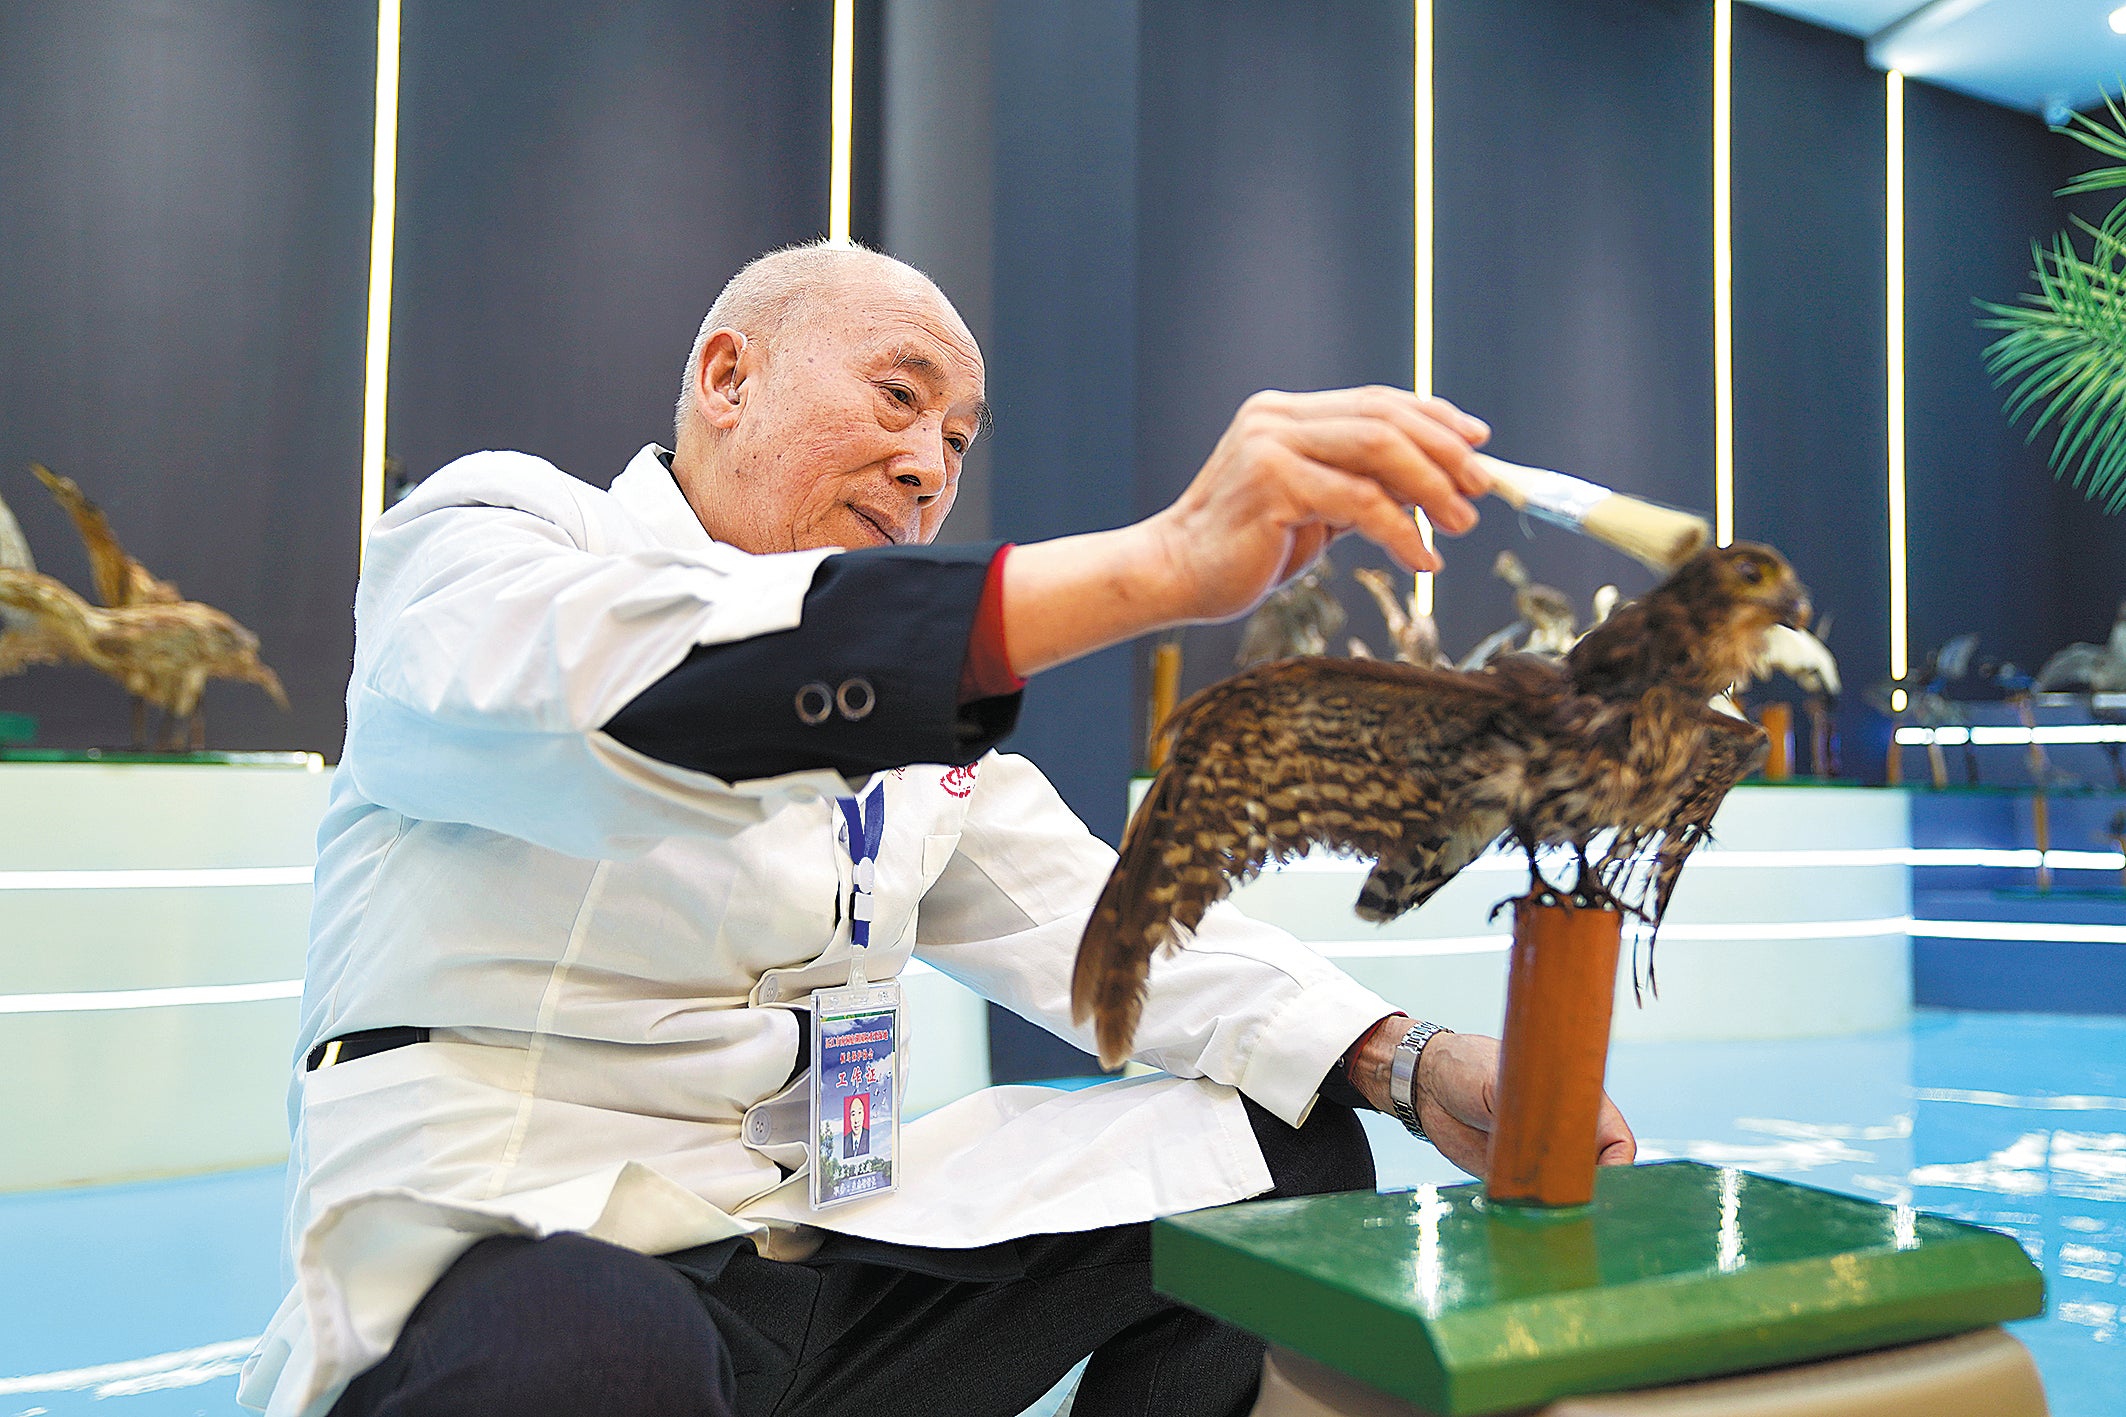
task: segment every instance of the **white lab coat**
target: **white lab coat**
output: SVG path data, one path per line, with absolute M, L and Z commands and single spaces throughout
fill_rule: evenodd
M 1238 1095 L 1297 1125 L 1341 1050 L 1391 1006 L 1285 935 L 1221 908 L 1188 950 L 1156 966 L 1137 1056 L 1167 1073 L 1082 1090 L 995 1087 L 903 1125 L 900 1191 L 815 1215 L 803 1175 L 804 1083 L 786 1089 L 803 1033 L 789 1005 L 848 976 L 847 861 L 832 835 L 840 776 L 815 771 L 735 784 L 651 760 L 598 730 L 693 648 L 795 627 L 821 551 L 758 557 L 712 542 L 649 447 L 606 493 L 520 453 L 482 452 L 439 472 L 375 526 L 360 587 L 347 742 L 322 829 L 300 1048 L 355 1030 L 399 1024 L 447 1025 L 430 1041 L 294 1076 L 288 1241 L 294 1284 L 244 1371 L 240 1400 L 281 1417 L 314 1417 L 389 1349 L 413 1305 L 456 1256 L 482 1236 L 579 1231 L 653 1255 L 743 1233 L 771 1255 L 802 1256 L 823 1228 L 901 1243 L 953 1248 L 1124 1223 L 1245 1198 L 1271 1185 Z M 1068 1016 L 1069 969 L 1087 913 L 1114 860 L 1024 759 L 990 753 L 970 770 L 916 765 L 886 773 L 886 840 L 877 863 L 869 977 L 891 977 L 913 956 L 1089 1047 Z

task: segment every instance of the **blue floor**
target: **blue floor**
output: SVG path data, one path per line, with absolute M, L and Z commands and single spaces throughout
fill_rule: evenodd
M 2048 1316 L 2014 1326 L 2043 1371 L 2055 1417 L 2118 1417 L 2126 1412 L 2126 1079 L 2126 1019 L 1930 1012 L 1908 1031 L 1865 1038 L 1758 1044 L 1630 1044 L 1613 1051 L 1609 1086 L 1641 1137 L 1643 1156 L 1686 1156 L 1930 1210 L 2011 1232 L 2047 1271 Z M 280 1298 L 276 1234 L 282 1182 L 277 1169 L 163 1183 L 0 1197 L 0 1417 L 96 1413 L 103 1417 L 233 1414 L 236 1363 Z M 1385 1187 L 1464 1179 L 1385 1119 L 1369 1117 Z

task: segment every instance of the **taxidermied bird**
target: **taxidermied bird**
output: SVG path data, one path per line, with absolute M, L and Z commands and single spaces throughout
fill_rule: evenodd
M 1239 667 L 1296 656 L 1325 655 L 1330 639 L 1345 622 L 1345 612 L 1326 585 L 1334 569 L 1325 558 L 1317 561 L 1297 578 L 1271 593 L 1246 621 L 1235 663 Z
M 175 604 L 183 599 L 176 587 L 156 577 L 123 550 L 100 507 L 89 499 L 71 478 L 55 474 L 44 466 L 32 461 L 30 469 L 72 519 L 89 558 L 97 593 L 105 607 L 114 608 L 147 604 Z
M 1515 620 L 1478 643 L 1455 667 L 1461 672 L 1474 672 L 1485 668 L 1496 658 L 1513 650 L 1518 641 L 1529 630 L 1525 621 Z
M 166 716 L 168 747 L 182 746 L 187 729 L 196 748 L 203 740 L 203 720 L 198 709 L 204 686 L 212 678 L 235 679 L 259 685 L 283 710 L 289 705 L 277 675 L 257 659 L 257 636 L 221 611 L 197 602 L 155 603 L 112 608 L 95 607 L 51 576 L 0 568 L 0 604 L 35 616 L 37 632 L 64 648 L 65 656 L 117 678 L 138 699 L 161 708 Z
M 1621 907 L 1657 928 L 1681 868 L 1730 788 L 1765 758 L 1768 743 L 1758 727 L 1711 711 L 1708 699 L 1749 674 L 1770 625 L 1806 623 L 1808 596 L 1779 553 L 1756 544 L 1701 551 L 1650 594 L 1624 605 L 1560 661 L 1512 653 L 1477 673 L 1367 660 L 1306 659 L 1257 666 L 1195 695 L 1170 719 L 1171 754 L 1127 830 L 1119 859 L 1093 911 L 1075 963 L 1073 1016 L 1095 1021 L 1101 1061 L 1112 1068 L 1129 1054 L 1153 954 L 1181 943 L 1211 905 L 1272 863 L 1294 859 L 1316 844 L 1376 861 L 1355 905 L 1360 918 L 1384 923 L 1423 903 L 1501 834 L 1526 851 L 1540 892 L 1539 847 L 1570 846 L 1580 866 L 1572 897 Z
M 0 603 L 0 678 L 33 665 L 63 662 L 69 658 L 63 643 L 30 612 Z M 36 571 L 35 562 L 19 524 L 4 499 L 0 497 L 0 568 L 32 573 Z
M 1527 641 L 1521 646 L 1523 651 L 1548 657 L 1562 657 L 1575 643 L 1577 624 L 1576 612 L 1569 598 L 1552 587 L 1534 582 L 1515 552 L 1507 550 L 1499 553 L 1493 565 L 1493 573 L 1512 587 L 1517 616 L 1529 626 Z
M 1969 675 L 1980 636 L 1968 632 L 1943 643 L 1928 655 L 1921 666 L 1903 678 L 1882 681 L 1871 687 L 1865 696 L 1872 706 L 1899 722 L 1906 713 L 1919 725 L 1933 730 L 1948 726 L 1968 726 L 1968 716 L 1958 702 L 1947 695 L 1948 687 Z M 1926 745 L 1934 787 L 1939 790 L 1947 786 L 1946 760 L 1939 742 L 1931 738 Z M 1980 778 L 1979 762 L 1967 736 L 1962 745 L 1967 781 L 1975 786 Z M 1894 773 L 1901 749 L 1893 733 L 1890 744 L 1891 782 L 1898 780 Z M 1902 714 L 1896 707 L 1898 691 L 1904 691 L 1907 702 Z
M 36 572 L 35 561 L 19 523 L 4 498 L 0 496 L 0 568 Z M 34 622 L 33 617 L 24 612 L 0 605 L 0 628 L 10 632 L 29 628 Z
M 2126 602 L 2121 602 L 2107 642 L 2102 645 L 2083 643 L 2072 644 L 2051 656 L 2037 675 L 2035 687 L 2039 691 L 2075 691 L 2095 693 L 2126 692 Z
M 1361 567 L 1354 571 L 1354 578 L 1368 591 L 1379 607 L 1387 627 L 1395 659 L 1403 663 L 1445 666 L 1450 663 L 1441 655 L 1437 624 L 1431 615 L 1418 609 L 1414 589 L 1407 604 L 1398 596 L 1388 573 L 1374 567 Z

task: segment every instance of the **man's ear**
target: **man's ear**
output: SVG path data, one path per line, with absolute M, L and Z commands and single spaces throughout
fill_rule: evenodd
M 748 342 L 740 332 L 726 328 L 714 331 L 704 344 L 695 391 L 701 401 L 704 419 L 712 428 L 729 429 L 737 424 L 751 371 Z

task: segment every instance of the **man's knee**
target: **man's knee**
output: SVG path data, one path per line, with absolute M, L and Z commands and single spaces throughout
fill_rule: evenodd
M 725 1417 L 733 1410 L 735 1386 L 726 1349 L 691 1286 L 654 1259 L 573 1233 L 537 1240 L 498 1236 L 475 1245 L 438 1281 L 413 1315 L 390 1357 L 351 1387 L 339 1413 L 374 1413 L 381 1417 L 504 1411 L 534 1417 L 546 1413 Z
M 1293 1196 L 1375 1189 L 1377 1181 L 1372 1150 L 1363 1125 L 1354 1110 L 1326 1099 L 1318 1099 L 1301 1128 L 1294 1129 L 1252 1102 L 1244 1099 L 1250 1123 L 1272 1176 L 1274 1196 Z

